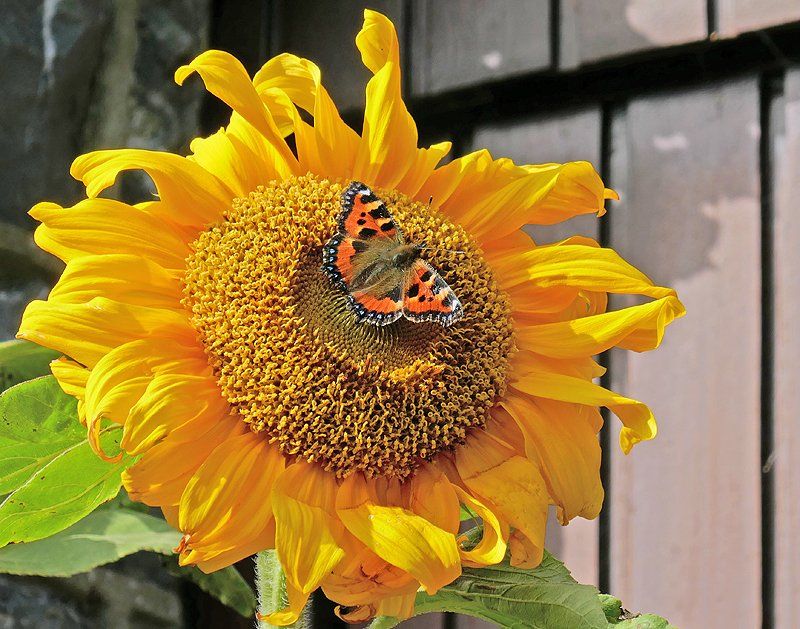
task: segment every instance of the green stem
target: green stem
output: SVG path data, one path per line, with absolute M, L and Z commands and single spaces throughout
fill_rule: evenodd
M 285 577 L 275 550 L 265 550 L 256 555 L 255 577 L 258 600 L 258 610 L 260 614 L 265 615 L 285 608 L 288 604 L 285 585 Z M 310 629 L 311 625 L 310 602 L 303 610 L 298 621 L 290 626 L 294 629 Z M 259 624 L 259 629 L 268 629 L 275 626 L 262 620 Z

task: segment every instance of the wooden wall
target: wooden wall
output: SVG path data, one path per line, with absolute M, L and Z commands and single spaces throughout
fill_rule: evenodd
M 682 628 L 796 627 L 800 613 L 800 376 L 800 209 L 800 1 L 778 0 L 374 0 L 367 5 L 389 14 L 400 31 L 407 94 L 424 142 L 452 138 L 459 154 L 481 147 L 525 163 L 589 159 L 623 196 L 601 221 L 585 218 L 534 232 L 542 242 L 578 232 L 602 239 L 660 283 L 677 288 L 689 314 L 672 328 L 660 352 L 610 355 L 607 383 L 652 405 L 661 426 L 658 438 L 625 458 L 614 445 L 606 450 L 603 471 L 608 500 L 599 521 L 550 526 L 549 545 L 581 579 L 620 596 L 629 608 L 657 612 Z M 350 120 L 358 124 L 366 76 L 353 42 L 365 3 L 352 0 L 272 0 L 260 27 L 265 50 L 287 50 L 312 58 L 321 66 L 326 84 Z M 472 619 L 433 616 L 414 619 L 404 626 L 429 629 L 486 627 Z M 222 37 L 215 45 L 235 49 L 236 41 Z M 320 618 L 319 627 L 336 626 L 334 620 Z

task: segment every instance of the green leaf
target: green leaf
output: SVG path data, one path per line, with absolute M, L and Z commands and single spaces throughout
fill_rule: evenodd
M 125 454 L 117 464 L 103 461 L 93 452 L 77 419 L 74 399 L 62 392 L 52 375 L 17 385 L 0 395 L 0 479 L 4 493 L 11 491 L 0 505 L 0 548 L 11 542 L 29 542 L 52 535 L 67 528 L 116 495 L 121 487 L 121 472 L 133 462 L 133 458 Z M 112 454 L 119 451 L 120 427 L 103 429 L 100 441 L 105 452 Z
M 449 611 L 469 615 L 510 628 L 535 628 L 606 629 L 608 624 L 597 596 L 597 590 L 591 586 L 577 584 L 561 562 L 545 552 L 542 564 L 534 570 L 523 570 L 512 567 L 506 561 L 501 564 L 477 569 L 465 568 L 461 577 L 432 596 L 423 593 L 417 594 L 416 613 L 432 611 Z
M 207 593 L 233 609 L 243 616 L 249 618 L 255 614 L 257 604 L 255 594 L 252 589 L 236 569 L 232 566 L 207 574 L 195 567 L 181 567 L 171 560 L 167 565 L 167 569 L 173 575 L 185 578 Z
M 601 593 L 598 596 L 601 606 L 608 622 L 612 624 L 618 623 L 623 613 L 621 600 L 611 595 Z
M 171 555 L 181 536 L 162 519 L 140 512 L 117 508 L 95 511 L 67 529 L 45 539 L 27 543 L 12 544 L 0 549 L 0 572 L 21 575 L 58 576 L 62 577 L 88 571 L 95 567 L 110 563 L 130 554 L 145 550 Z
M 665 619 L 659 616 L 652 614 L 642 614 L 621 621 L 618 624 L 612 625 L 614 629 L 678 629 L 672 625 Z
M 16 384 L 45 375 L 50 373 L 49 363 L 60 356 L 60 353 L 23 340 L 13 340 L 0 343 L 0 392 Z
M 36 471 L 51 461 L 66 449 L 85 439 L 85 430 L 77 420 L 77 401 L 62 392 L 54 377 L 48 376 L 15 386 L 0 395 L 0 495 L 6 494 L 21 486 Z

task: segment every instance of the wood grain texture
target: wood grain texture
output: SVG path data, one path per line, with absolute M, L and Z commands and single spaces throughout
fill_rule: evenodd
M 704 39 L 707 33 L 706 0 L 673 0 L 669 2 L 658 2 L 651 0 L 561 0 L 561 28 L 560 32 L 561 52 L 560 66 L 565 69 L 632 52 L 685 43 Z
M 800 3 L 795 0 L 718 0 L 717 5 L 719 29 L 719 33 L 724 36 L 735 36 L 741 33 L 779 25 L 800 20 Z
M 356 0 L 277 0 L 276 17 L 278 24 L 276 40 L 273 47 L 276 51 L 293 53 L 311 60 L 320 67 L 324 84 L 340 110 L 360 110 L 364 108 L 366 84 L 371 75 L 362 63 L 360 54 L 355 44 L 355 38 L 363 23 L 364 2 Z M 401 57 L 408 53 L 403 46 L 404 4 L 403 0 L 373 0 L 365 5 L 384 14 L 393 21 L 401 43 Z
M 800 189 L 800 71 L 787 72 L 784 98 L 777 102 L 782 111 L 774 111 L 775 146 L 774 299 L 774 432 L 775 450 L 773 455 L 775 480 L 775 617 L 777 629 L 796 628 L 800 612 L 800 536 L 797 531 L 800 520 L 800 467 L 797 463 L 800 456 L 800 336 L 796 333 L 800 316 L 800 295 L 798 288 L 800 273 L 800 213 L 797 206 L 797 196 Z
M 413 91 L 416 95 L 436 93 L 485 81 L 493 81 L 522 73 L 546 68 L 550 64 L 549 1 L 544 0 L 418 0 L 412 3 L 412 57 Z
M 509 157 L 519 164 L 588 160 L 596 165 L 600 162 L 600 111 L 595 107 L 563 112 L 558 115 L 478 128 L 474 134 L 472 149 L 488 148 L 494 157 Z M 596 584 L 598 575 L 598 523 L 577 518 L 566 527 L 561 527 L 551 511 L 548 523 L 546 546 L 552 553 L 564 562 L 577 580 L 583 583 Z M 575 234 L 585 235 L 597 239 L 599 235 L 599 219 L 593 216 L 581 216 L 556 225 L 548 226 L 529 226 L 528 230 L 537 242 L 544 243 L 557 241 Z
M 611 591 L 625 602 L 627 608 L 662 614 L 679 627 L 758 627 L 760 622 L 760 225 L 758 135 L 758 87 L 755 79 L 709 86 L 706 90 L 654 96 L 633 101 L 613 127 L 612 184 L 619 188 L 624 201 L 611 216 L 612 246 L 660 284 L 676 288 L 689 314 L 671 327 L 660 350 L 651 354 L 617 353 L 612 358 L 612 381 L 617 390 L 650 404 L 659 422 L 659 435 L 654 442 L 639 444 L 628 457 L 613 449 L 610 499 L 612 535 Z

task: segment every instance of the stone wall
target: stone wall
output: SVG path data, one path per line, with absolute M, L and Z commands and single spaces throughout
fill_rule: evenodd
M 61 268 L 61 262 L 37 249 L 31 240 L 35 223 L 26 215 L 29 208 L 42 199 L 70 206 L 82 196 L 81 185 L 69 176 L 69 166 L 75 156 L 93 149 L 131 146 L 151 149 L 184 150 L 188 141 L 197 134 L 202 90 L 197 80 L 182 88 L 172 82 L 174 69 L 208 47 L 209 0 L 17 0 L 0 3 L 0 82 L 5 92 L 0 100 L 0 340 L 14 337 L 24 305 L 33 298 L 44 297 Z M 165 575 L 156 558 L 143 555 L 69 579 L 46 579 L 0 576 L 0 628 L 23 627 L 183 627 L 185 614 L 180 593 L 181 584 Z M 139 200 L 150 191 L 147 179 L 127 175 L 115 192 L 123 198 Z

